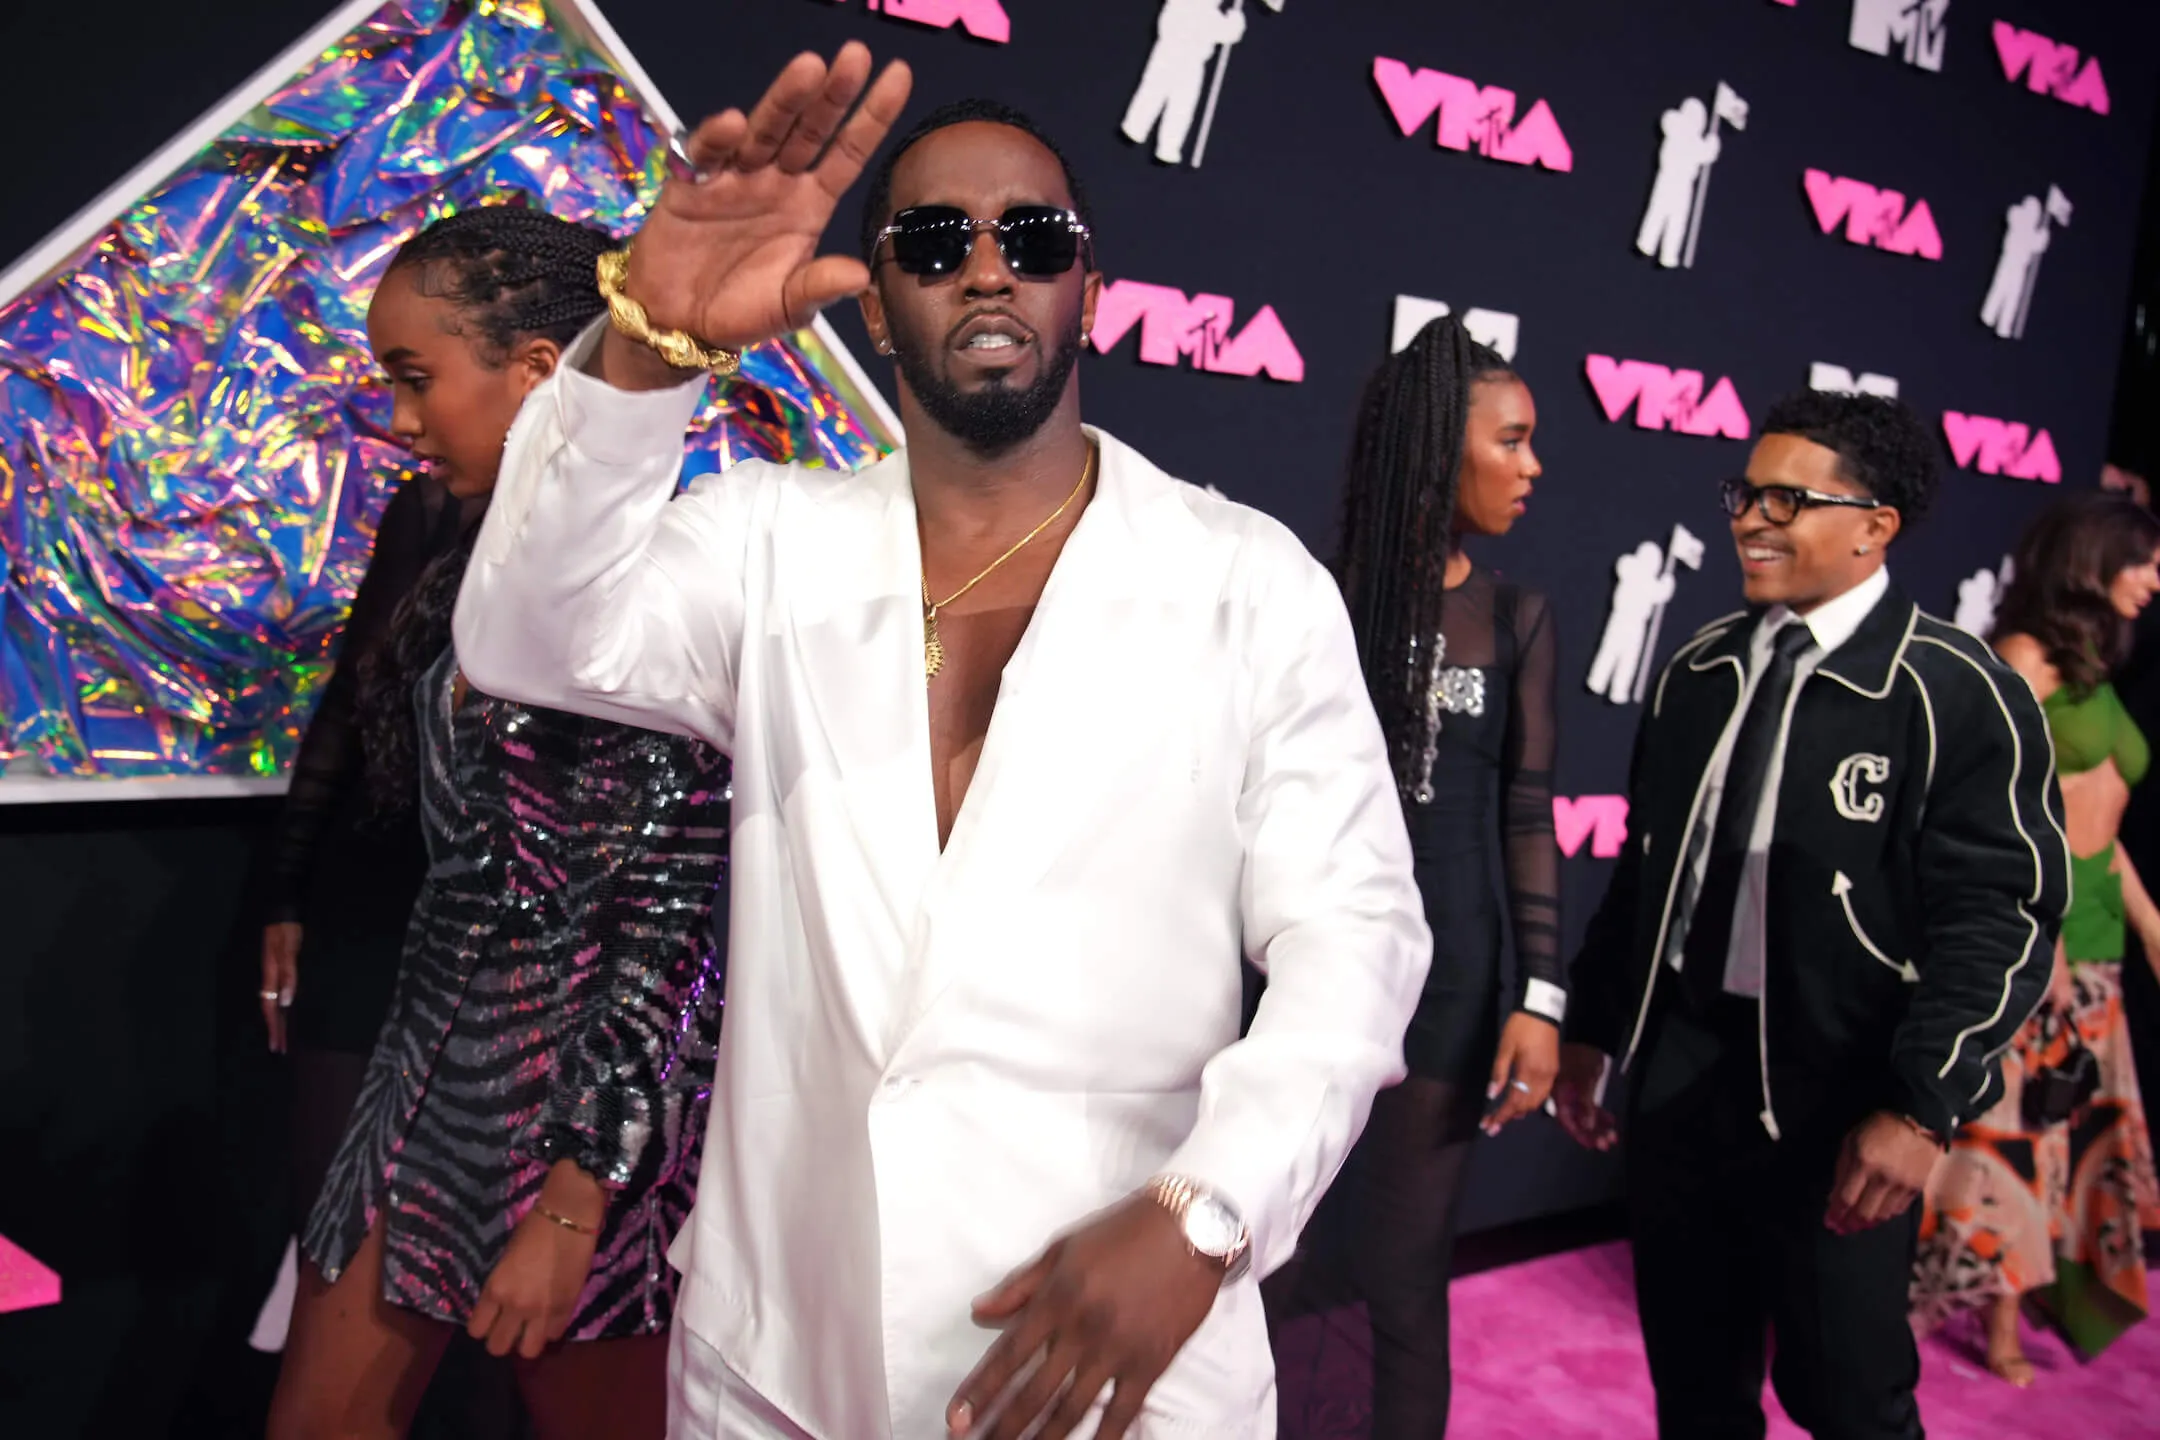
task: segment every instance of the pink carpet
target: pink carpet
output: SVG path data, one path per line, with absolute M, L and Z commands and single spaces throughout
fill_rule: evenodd
M 1634 1307 L 1626 1247 L 1614 1245 L 1557 1256 L 1460 1280 L 1453 1286 L 1455 1395 L 1449 1432 L 1466 1440 L 1647 1440 L 1655 1434 L 1653 1403 Z M 2160 1320 L 2136 1327 L 2092 1366 L 2080 1365 L 2054 1336 L 2028 1329 L 2026 1346 L 2040 1376 L 2031 1390 L 2019 1392 L 1985 1373 L 1977 1327 L 1948 1331 L 1923 1344 L 1922 1415 L 1930 1440 L 2152 1440 L 2160 1435 Z M 1298 1321 L 1282 1337 L 1283 1440 L 1346 1440 L 1366 1434 L 1367 1335 L 1360 1310 L 1343 1310 Z M 1766 1394 L 1772 1440 L 1797 1440 L 1801 1435 Z

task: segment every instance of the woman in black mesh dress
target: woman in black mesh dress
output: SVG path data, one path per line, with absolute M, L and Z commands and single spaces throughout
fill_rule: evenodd
M 1363 1299 L 1372 1326 L 1373 1440 L 1430 1440 L 1445 1433 L 1451 1385 L 1447 1294 L 1456 1214 L 1472 1142 L 1544 1104 L 1556 1072 L 1565 995 L 1559 943 L 1551 779 L 1555 748 L 1553 619 L 1544 596 L 1503 581 L 1465 554 L 1466 537 L 1503 535 L 1522 513 L 1540 467 L 1530 446 L 1537 416 L 1529 389 L 1497 353 L 1472 341 L 1452 317 L 1434 321 L 1373 374 L 1362 399 L 1345 500 L 1339 572 L 1373 698 L 1391 749 L 1435 951 L 1424 994 L 1404 1041 L 1409 1079 L 1377 1097 L 1366 1132 L 1310 1231 L 1311 1258 L 1273 1285 L 1276 1315 Z M 1518 972 L 1503 1008 L 1503 923 L 1493 874 L 1503 876 Z

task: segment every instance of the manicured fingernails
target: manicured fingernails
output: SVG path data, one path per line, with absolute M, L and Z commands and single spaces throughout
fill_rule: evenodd
M 949 1432 L 956 1436 L 966 1435 L 971 1430 L 974 1418 L 971 1405 L 963 1400 L 954 1404 L 948 1412 L 948 1424 Z

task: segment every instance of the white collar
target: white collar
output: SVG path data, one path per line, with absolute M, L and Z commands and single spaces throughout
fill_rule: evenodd
M 1816 644 L 1825 655 L 1833 652 L 1849 640 L 1887 592 L 1890 583 L 1886 565 L 1869 577 L 1842 594 L 1821 604 L 1804 617 L 1782 605 L 1773 606 L 1765 615 L 1758 633 L 1765 641 L 1788 621 L 1797 618 L 1807 625 Z

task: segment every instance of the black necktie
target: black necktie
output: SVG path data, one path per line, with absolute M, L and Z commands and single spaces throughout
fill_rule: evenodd
M 1696 898 L 1685 943 L 1682 971 L 1685 989 L 1705 1014 L 1723 992 L 1735 905 L 1768 769 L 1801 656 L 1815 646 L 1806 623 L 1792 619 L 1773 636 L 1772 649 L 1741 724 L 1729 758 L 1702 884 Z

